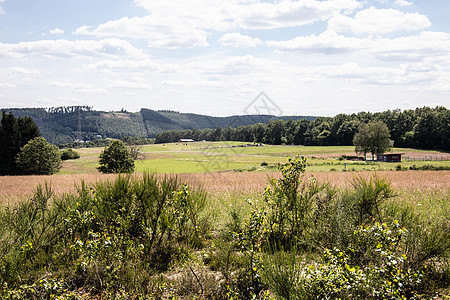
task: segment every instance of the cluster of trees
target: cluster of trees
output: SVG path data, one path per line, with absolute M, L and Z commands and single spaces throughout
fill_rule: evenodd
M 386 124 L 392 139 L 397 147 L 409 147 L 450 150 L 450 111 L 444 107 L 429 108 L 424 107 L 413 110 L 392 110 L 376 113 L 362 112 L 350 115 L 340 114 L 333 117 L 320 117 L 313 120 L 302 119 L 296 121 L 291 119 L 287 120 L 280 119 L 270 121 L 266 124 L 261 123 L 233 128 L 229 126 L 212 129 L 202 129 L 174 130 L 159 133 L 156 137 L 156 143 L 175 142 L 182 138 L 191 138 L 195 140 L 222 141 L 240 141 L 272 144 L 276 145 L 283 144 L 308 145 L 353 145 L 353 138 L 358 131 L 360 125 L 378 121 Z
M 31 117 L 22 117 L 16 118 L 13 114 L 2 112 L 2 116 L 0 130 L 0 175 L 36 174 L 41 175 L 53 174 L 59 170 L 61 166 L 61 160 L 59 151 L 57 147 L 48 143 L 45 138 L 41 137 L 38 127 Z

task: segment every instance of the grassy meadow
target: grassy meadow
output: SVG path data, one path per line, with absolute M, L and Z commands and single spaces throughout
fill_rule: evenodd
M 244 142 L 197 142 L 185 144 L 177 143 L 143 146 L 136 164 L 136 173 L 130 177 L 97 173 L 98 157 L 103 148 L 76 149 L 81 159 L 65 161 L 60 173 L 52 176 L 0 176 L 0 299 L 159 299 L 353 299 L 419 299 L 448 297 L 450 290 L 450 222 L 450 171 L 408 170 L 410 166 L 450 166 L 450 161 L 405 161 L 400 164 L 402 171 L 396 171 L 398 163 L 368 162 L 342 160 L 342 155 L 354 155 L 353 147 L 260 146 L 243 147 Z M 450 156 L 446 153 L 408 149 L 393 149 L 407 157 Z M 288 162 L 288 157 L 305 156 L 306 162 Z M 278 169 L 276 164 L 284 164 L 284 169 Z M 293 192 L 290 187 L 300 182 Z
M 363 162 L 339 160 L 340 155 L 355 155 L 353 146 L 275 146 L 241 147 L 246 143 L 234 142 L 196 142 L 184 144 L 180 143 L 160 144 L 142 146 L 140 158 L 136 163 L 136 172 L 142 172 L 147 171 L 155 173 L 183 173 L 230 172 L 263 172 L 276 170 L 275 164 L 284 162 L 287 157 L 303 156 L 308 157 L 308 171 L 312 172 L 349 171 L 394 170 L 397 164 L 380 162 Z M 65 161 L 60 174 L 97 174 L 98 156 L 103 148 L 88 148 L 76 150 L 81 154 L 81 159 Z M 394 152 L 405 153 L 405 157 L 441 156 L 447 157 L 448 161 L 402 161 L 402 167 L 417 166 L 432 164 L 436 166 L 450 166 L 450 154 L 436 151 L 424 151 L 412 149 L 394 148 Z M 261 163 L 267 163 L 267 167 L 261 167 Z

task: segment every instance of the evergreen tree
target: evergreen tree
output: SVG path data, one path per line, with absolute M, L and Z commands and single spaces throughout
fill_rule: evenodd
M 28 143 L 32 139 L 40 136 L 39 129 L 31 117 L 22 117 L 17 118 L 11 113 L 6 114 L 3 110 L 0 129 L 0 162 L 1 160 L 0 169 L 0 175 L 12 175 L 19 174 L 20 171 L 16 164 L 16 158 L 22 147 Z

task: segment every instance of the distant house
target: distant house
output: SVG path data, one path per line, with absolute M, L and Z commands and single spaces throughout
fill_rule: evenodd
M 377 156 L 377 160 L 379 161 L 388 162 L 401 162 L 402 160 L 402 154 L 405 154 L 403 153 L 387 153 Z
M 193 142 L 195 141 L 192 139 L 180 139 L 178 142 L 182 143 Z

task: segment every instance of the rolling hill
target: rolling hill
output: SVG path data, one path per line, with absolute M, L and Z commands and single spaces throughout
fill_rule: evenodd
M 154 138 L 158 133 L 168 130 L 182 129 L 195 129 L 235 127 L 260 123 L 266 123 L 271 120 L 282 119 L 291 119 L 295 120 L 304 119 L 313 120 L 317 117 L 309 116 L 283 116 L 279 117 L 270 115 L 241 115 L 225 117 L 216 117 L 197 114 L 163 110 L 159 111 L 143 108 L 138 112 L 117 111 L 115 112 L 97 111 L 88 106 L 71 106 L 69 107 L 41 108 L 4 108 L 0 110 L 13 113 L 17 117 L 29 116 L 33 118 L 40 130 L 42 136 L 52 143 L 58 145 L 72 142 L 76 140 L 93 140 L 103 138 L 122 138 L 126 136 Z

